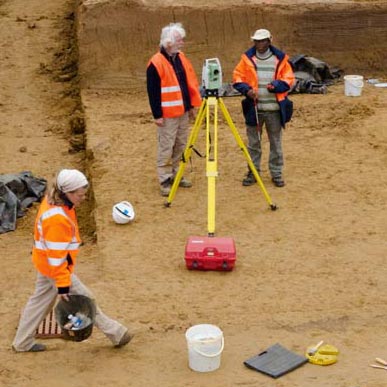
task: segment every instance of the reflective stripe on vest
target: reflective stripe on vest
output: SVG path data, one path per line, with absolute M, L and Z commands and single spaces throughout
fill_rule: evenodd
M 67 257 L 65 258 L 60 258 L 62 259 L 48 257 L 48 262 L 50 266 L 55 266 L 53 267 L 59 266 L 66 262 L 67 261 Z
M 40 250 L 48 250 L 46 249 L 53 250 L 76 250 L 80 247 L 80 243 L 72 241 L 73 242 L 51 242 L 47 240 L 43 242 L 39 241 L 35 241 L 35 245 L 34 243 L 35 248 L 39 249 Z
M 183 100 L 181 99 L 174 100 L 168 101 L 165 100 L 165 97 L 168 98 L 168 94 L 171 93 L 181 93 L 181 89 L 180 86 L 170 86 L 168 87 L 162 87 L 161 90 L 162 97 L 161 95 L 162 100 L 161 105 L 162 107 L 166 107 L 183 106 Z
M 176 100 L 174 101 L 165 101 L 161 103 L 162 108 L 163 107 L 167 107 L 182 106 L 183 104 L 183 100 Z
M 49 209 L 42 214 L 40 218 L 40 223 L 42 220 L 46 220 L 48 218 L 59 214 L 64 216 L 67 217 L 67 216 L 64 210 L 60 207 L 54 207 Z
M 168 93 L 175 92 L 179 92 L 181 91 L 180 86 L 171 86 L 169 87 L 162 87 L 161 89 L 161 93 Z

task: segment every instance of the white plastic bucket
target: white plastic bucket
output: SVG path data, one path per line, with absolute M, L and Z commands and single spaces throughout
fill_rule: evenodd
M 364 85 L 363 76 L 357 75 L 346 75 L 345 77 L 344 75 L 345 87 L 345 95 L 348 96 L 360 96 Z
M 216 326 L 209 324 L 201 324 L 190 327 L 185 333 L 188 346 L 189 366 L 192 370 L 200 372 L 207 372 L 216 370 L 220 367 L 221 355 L 224 348 L 224 339 L 222 331 Z

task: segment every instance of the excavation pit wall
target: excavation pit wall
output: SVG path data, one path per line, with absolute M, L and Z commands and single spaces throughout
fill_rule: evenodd
M 145 90 L 145 70 L 149 59 L 158 49 L 161 28 L 171 22 L 182 22 L 187 32 L 186 44 L 184 50 L 192 61 L 199 75 L 204 59 L 218 57 L 221 62 L 225 82 L 231 82 L 232 72 L 241 55 L 251 43 L 249 38 L 256 28 L 269 28 L 274 38 L 273 44 L 286 51 L 289 55 L 304 54 L 316 57 L 335 67 L 342 68 L 344 72 L 374 76 L 385 72 L 384 65 L 387 61 L 387 3 L 364 1 L 330 2 L 289 2 L 267 3 L 232 1 L 212 2 L 211 6 L 203 6 L 202 2 L 179 2 L 187 5 L 157 7 L 157 0 L 152 2 L 153 6 L 145 6 L 144 2 L 112 0 L 108 1 L 87 0 L 80 3 L 78 36 L 80 55 L 80 71 L 83 87 L 128 88 L 135 90 Z

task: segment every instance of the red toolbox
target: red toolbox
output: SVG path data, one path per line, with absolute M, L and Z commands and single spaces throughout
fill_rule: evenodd
M 235 264 L 236 258 L 236 250 L 234 241 L 232 238 L 224 237 L 223 238 L 217 237 L 206 237 L 190 236 L 187 242 L 185 250 L 185 260 L 187 269 L 228 271 L 232 270 Z

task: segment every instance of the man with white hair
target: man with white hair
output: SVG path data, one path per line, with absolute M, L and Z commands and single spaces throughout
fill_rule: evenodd
M 189 119 L 194 117 L 194 108 L 201 106 L 201 100 L 198 81 L 192 65 L 185 55 L 180 51 L 184 45 L 185 31 L 181 23 L 171 23 L 162 29 L 160 41 L 160 51 L 151 57 L 147 67 L 147 88 L 150 106 L 158 132 L 157 171 L 162 196 L 168 196 L 180 163 L 181 157 L 185 149 L 188 137 Z M 191 182 L 182 177 L 179 186 L 188 188 L 192 186 Z
M 259 174 L 262 150 L 261 145 L 262 126 L 265 125 L 270 144 L 269 168 L 273 184 L 277 187 L 283 187 L 285 183 L 282 173 L 283 166 L 282 137 L 282 129 L 291 118 L 292 112 L 292 103 L 287 97 L 289 91 L 294 82 L 294 76 L 292 68 L 288 61 L 288 56 L 277 48 L 273 46 L 271 33 L 266 29 L 257 29 L 251 38 L 254 43 L 242 56 L 233 73 L 233 87 L 246 97 L 242 102 L 243 112 L 245 119 L 248 142 L 248 151 Z M 252 171 L 248 170 L 247 174 L 241 183 L 245 186 L 253 185 L 256 181 Z

